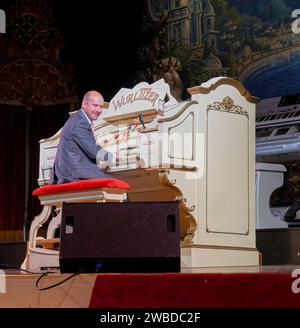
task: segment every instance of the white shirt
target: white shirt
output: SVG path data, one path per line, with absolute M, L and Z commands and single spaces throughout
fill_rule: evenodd
M 90 126 L 92 123 L 92 122 L 83 110 L 82 108 L 81 110 L 82 112 L 86 118 Z

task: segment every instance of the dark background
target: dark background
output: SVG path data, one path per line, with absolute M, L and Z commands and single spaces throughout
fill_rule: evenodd
M 142 37 L 141 32 L 142 15 L 145 1 L 141 0 L 111 1 L 87 0 L 79 2 L 70 1 L 52 0 L 53 12 L 56 23 L 66 40 L 66 46 L 61 53 L 61 57 L 64 62 L 73 60 L 77 79 L 77 83 L 80 96 L 86 91 L 92 89 L 96 89 L 103 93 L 105 100 L 109 101 L 118 90 L 122 87 L 132 87 L 135 73 L 137 69 L 137 48 Z
M 53 13 L 53 25 L 57 26 L 64 39 L 63 48 L 59 53 L 59 57 L 63 64 L 73 63 L 75 74 L 75 83 L 80 102 L 85 92 L 92 89 L 100 91 L 108 103 L 121 87 L 133 87 L 138 64 L 138 50 L 140 41 L 143 37 L 140 32 L 143 19 L 144 0 L 130 0 L 106 2 L 102 0 L 87 0 L 79 2 L 63 0 L 0 0 L 0 8 L 7 13 L 7 33 L 0 36 L 0 45 L 13 40 L 15 26 L 12 19 L 13 14 L 20 15 L 22 6 L 31 5 L 33 9 L 39 8 L 48 3 Z M 41 212 L 41 207 L 37 198 L 31 195 L 32 191 L 39 186 L 37 182 L 39 174 L 39 140 L 53 136 L 61 128 L 69 116 L 70 108 L 68 103 L 59 105 L 47 106 L 34 106 L 28 110 L 25 103 L 20 106 L 1 104 L 0 109 L 1 121 L 6 123 L 0 128 L 0 180 L 0 241 L 13 240 L 20 240 L 26 236 L 22 233 L 23 226 L 28 230 L 32 219 Z M 9 64 L 8 54 L 18 52 L 15 45 L 4 52 L 0 53 L 0 66 L 6 59 Z M 12 87 L 14 81 L 6 84 L 8 89 Z

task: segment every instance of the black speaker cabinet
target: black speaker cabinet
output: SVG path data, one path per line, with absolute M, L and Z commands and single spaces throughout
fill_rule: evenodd
M 26 242 L 24 241 L 20 241 L 18 242 L 4 242 L 0 243 L 0 269 L 19 269 L 21 266 L 26 256 Z
M 292 228 L 266 229 L 256 230 L 256 245 L 258 250 L 262 255 L 262 265 L 300 265 L 300 227 L 294 227 Z
M 66 272 L 150 272 L 180 272 L 180 245 L 179 202 L 125 202 L 123 203 L 63 203 L 60 248 L 60 272 Z

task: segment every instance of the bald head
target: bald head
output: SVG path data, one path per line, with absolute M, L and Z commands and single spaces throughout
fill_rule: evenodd
M 102 96 L 99 92 L 92 90 L 85 93 L 85 94 L 82 101 L 82 108 L 91 121 L 97 120 L 102 111 L 102 108 L 104 104 L 104 100 Z
M 87 102 L 90 98 L 95 97 L 101 98 L 103 101 L 103 98 L 101 94 L 97 91 L 93 90 L 86 92 L 84 95 L 82 102 Z

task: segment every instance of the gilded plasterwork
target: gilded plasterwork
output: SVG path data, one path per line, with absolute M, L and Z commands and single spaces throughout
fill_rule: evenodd
M 48 2 L 40 0 L 35 1 L 29 0 L 20 3 L 7 12 L 9 33 L 0 39 L 0 103 L 4 104 L 22 106 L 29 110 L 37 107 L 60 104 L 74 104 L 77 109 L 78 103 L 77 88 L 73 64 L 61 61 L 62 51 L 66 44 L 62 35 L 54 23 L 51 7 L 49 7 Z
M 222 102 L 213 102 L 213 104 L 209 105 L 208 104 L 207 110 L 213 110 L 224 111 L 232 113 L 246 116 L 248 119 L 248 115 L 247 111 L 240 106 L 235 104 L 232 98 L 228 96 L 226 96 L 223 100 Z

